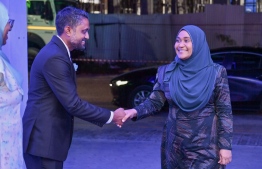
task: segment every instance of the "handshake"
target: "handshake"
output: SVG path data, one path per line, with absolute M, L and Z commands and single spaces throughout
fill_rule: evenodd
M 120 128 L 122 127 L 122 126 L 125 121 L 134 117 L 136 117 L 137 113 L 138 112 L 134 109 L 132 109 L 124 110 L 123 108 L 119 108 L 114 111 L 114 116 L 112 121 Z

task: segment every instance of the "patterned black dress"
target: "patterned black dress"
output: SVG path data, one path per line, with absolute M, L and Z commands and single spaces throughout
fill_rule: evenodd
M 160 67 L 158 70 L 157 79 L 150 97 L 144 103 L 134 108 L 138 111 L 136 120 L 138 120 L 154 114 L 160 110 L 166 100 L 169 102 L 169 114 L 163 129 L 161 148 L 161 163 L 162 169 L 223 169 L 225 166 L 218 164 L 219 158 L 219 150 L 224 149 L 231 150 L 232 146 L 233 120 L 227 74 L 225 68 L 217 64 L 214 65 L 217 71 L 215 86 L 213 93 L 207 105 L 203 109 L 192 112 L 184 112 L 173 102 L 170 96 L 169 87 L 168 83 L 162 81 L 163 78 L 165 66 Z

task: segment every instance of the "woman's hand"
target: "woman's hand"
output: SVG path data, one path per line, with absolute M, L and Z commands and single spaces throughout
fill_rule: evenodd
M 222 165 L 226 165 L 230 163 L 232 160 L 232 151 L 231 150 L 221 149 L 219 152 L 220 160 L 217 162 L 220 163 Z
M 123 117 L 122 122 L 124 122 L 128 119 L 130 119 L 136 116 L 137 115 L 137 111 L 134 109 L 126 109 L 128 110 L 124 110 L 125 114 L 126 114 L 124 118 Z

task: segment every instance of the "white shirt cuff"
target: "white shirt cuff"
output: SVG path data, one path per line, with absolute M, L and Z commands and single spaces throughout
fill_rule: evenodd
M 107 124 L 111 123 L 112 119 L 113 119 L 114 113 L 113 111 L 110 111 L 111 113 L 110 117 L 108 121 L 105 123 Z

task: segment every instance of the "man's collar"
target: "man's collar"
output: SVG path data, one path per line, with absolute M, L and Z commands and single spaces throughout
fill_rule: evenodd
M 65 46 L 67 50 L 68 54 L 68 55 L 71 61 L 71 59 L 70 53 L 69 49 L 65 43 L 60 36 L 56 35 L 63 43 Z

